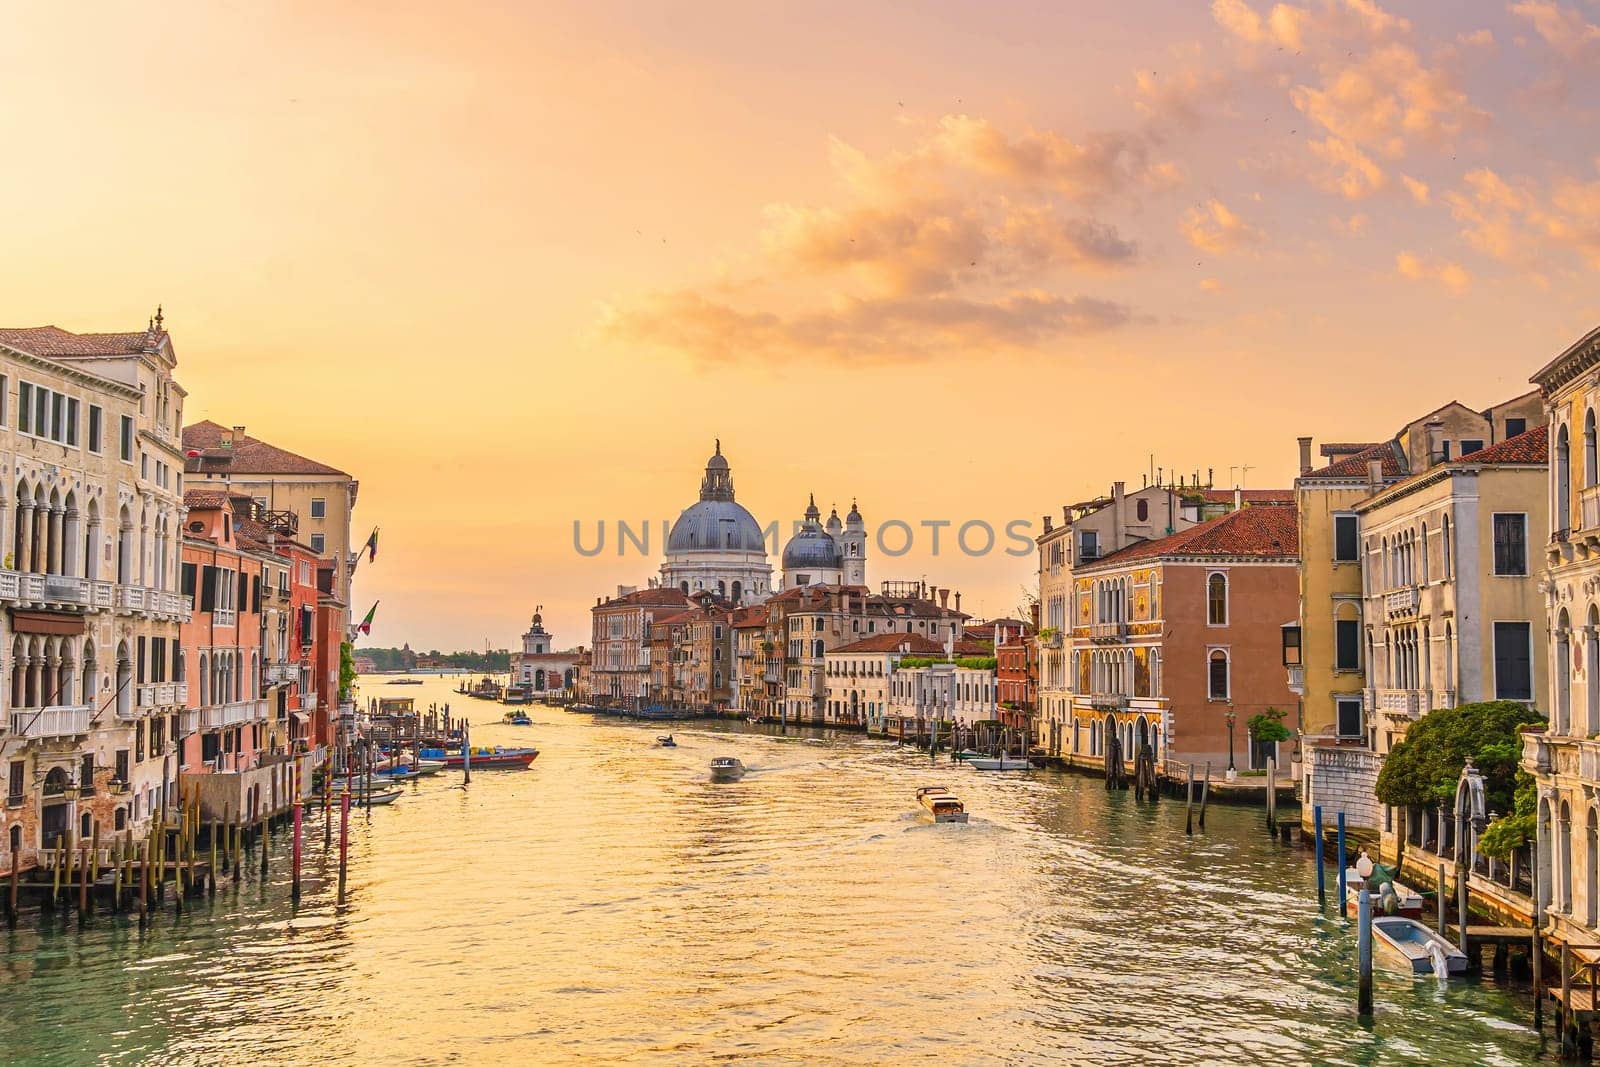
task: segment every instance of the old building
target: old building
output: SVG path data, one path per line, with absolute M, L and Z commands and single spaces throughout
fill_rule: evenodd
M 513 652 L 511 659 L 512 684 L 520 686 L 526 695 L 534 699 L 541 699 L 547 696 L 569 696 L 574 683 L 576 661 L 583 651 L 582 645 L 572 650 L 555 650 L 552 646 L 553 637 L 543 626 L 541 610 L 535 609 L 529 629 L 522 636 L 520 650 Z
M 698 500 L 684 509 L 669 531 L 665 559 L 660 568 L 660 585 L 678 589 L 684 596 L 703 589 L 739 605 L 762 599 L 771 592 L 771 567 L 767 560 L 766 533 L 749 511 L 737 502 L 729 464 L 717 440 L 714 455 L 707 460 Z
M 33 867 L 40 849 L 100 832 L 143 831 L 153 813 L 175 796 L 178 769 L 173 747 L 191 726 L 182 712 L 185 691 L 178 629 L 191 610 L 178 588 L 183 456 L 176 446 L 185 393 L 175 380 L 176 354 L 159 314 L 143 332 L 77 335 L 55 327 L 0 330 L 0 542 L 6 549 L 0 580 L 0 643 L 8 700 L 0 757 L 7 776 L 7 805 L 0 813 L 0 864 Z
M 592 610 L 591 658 L 588 679 L 590 701 L 599 704 L 635 708 L 641 707 L 651 701 L 651 627 L 654 620 L 685 611 L 689 598 L 677 587 L 654 587 L 641 590 L 620 587 L 616 597 L 598 600 Z
M 1281 627 L 1294 611 L 1298 543 L 1293 507 L 1266 504 L 1247 506 L 1173 535 L 1123 548 L 1075 568 L 1070 645 L 1075 677 L 1073 720 L 1062 758 L 1086 766 L 1100 766 L 1106 758 L 1109 737 L 1116 736 L 1124 760 L 1131 760 L 1148 744 L 1157 760 L 1210 761 L 1217 767 L 1257 768 L 1273 751 L 1246 743 L 1249 717 L 1294 707 L 1281 659 Z
M 899 632 L 885 632 L 871 635 L 826 651 L 826 719 L 829 723 L 861 727 L 870 733 L 883 734 L 889 710 L 889 690 L 897 662 L 906 657 L 930 658 L 943 655 L 945 647 L 924 636 Z

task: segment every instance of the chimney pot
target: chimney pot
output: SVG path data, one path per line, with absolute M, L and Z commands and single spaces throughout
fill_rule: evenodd
M 961 607 L 961 591 L 955 591 L 955 610 L 960 613 Z
M 1053 528 L 1051 516 L 1048 514 L 1043 515 L 1043 528 L 1045 533 L 1051 532 Z
M 1297 438 L 1299 456 L 1300 472 L 1302 476 L 1310 473 L 1313 468 L 1312 459 L 1312 450 L 1313 438 L 1309 436 L 1302 436 Z
M 1378 458 L 1368 460 L 1368 477 L 1369 491 L 1375 493 L 1381 488 L 1383 479 L 1383 467 L 1382 460 Z

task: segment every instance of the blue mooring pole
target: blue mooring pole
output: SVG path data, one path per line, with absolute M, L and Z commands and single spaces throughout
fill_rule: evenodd
M 1325 910 L 1325 867 L 1322 810 L 1318 804 L 1314 809 L 1314 833 L 1316 864 L 1316 874 L 1319 906 L 1319 910 Z
M 1337 842 L 1338 888 L 1337 907 L 1341 915 L 1345 914 L 1345 905 L 1347 886 L 1347 872 L 1345 834 L 1345 812 L 1339 811 L 1337 818 Z

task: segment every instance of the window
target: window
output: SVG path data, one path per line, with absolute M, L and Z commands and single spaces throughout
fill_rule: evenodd
M 1337 733 L 1340 738 L 1353 738 L 1363 736 L 1362 707 L 1360 699 L 1336 698 L 1336 725 Z
M 326 515 L 326 502 L 325 498 L 312 498 L 310 502 L 310 518 L 324 518 Z
M 325 535 L 318 533 L 310 534 L 310 546 L 312 550 L 320 555 L 324 552 L 325 544 Z
M 1494 559 L 1495 575 L 1523 576 L 1527 574 L 1526 516 L 1522 514 L 1509 514 L 1495 513 L 1493 517 Z
M 1080 562 L 1091 561 L 1099 558 L 1098 532 L 1093 530 L 1080 531 L 1079 550 Z
M 1526 419 L 1522 418 L 1507 418 L 1505 424 L 1505 436 L 1510 437 L 1520 435 L 1526 431 Z
M 78 442 L 78 423 L 79 401 L 44 387 L 24 382 L 19 384 L 18 429 L 25 433 L 75 447 Z
M 134 456 L 134 419 L 130 416 L 125 415 L 120 417 L 119 459 L 132 464 Z
M 1222 573 L 1212 573 L 1207 580 L 1207 616 L 1209 625 L 1218 626 L 1227 625 L 1228 618 L 1227 597 L 1227 579 Z
M 5 418 L 7 399 L 7 393 L 9 378 L 7 375 L 0 375 L 0 425 L 5 424 Z
M 1227 653 L 1221 649 L 1210 652 L 1208 679 L 1208 699 L 1215 701 L 1226 701 L 1229 696 L 1229 663 Z
M 29 433 L 33 432 L 33 409 L 32 404 L 33 386 L 26 382 L 20 382 L 19 386 L 18 419 L 17 428 L 22 432 Z
M 1532 699 L 1531 651 L 1530 626 L 1529 622 L 1494 622 L 1495 699 L 1528 701 Z
M 1484 442 L 1480 439 L 1463 439 L 1460 443 L 1460 454 L 1462 458 L 1482 450 L 1484 446 Z
M 1138 521 L 1143 522 L 1148 520 L 1148 501 L 1144 499 L 1139 499 L 1136 503 L 1136 514 Z
M 1336 620 L 1336 649 L 1335 670 L 1360 670 L 1360 626 L 1357 620 Z
M 1447 439 L 1441 441 L 1441 450 L 1439 459 L 1443 462 L 1447 462 L 1451 460 L 1451 442 Z
M 129 782 L 130 768 L 130 752 L 126 749 L 120 749 L 115 752 L 114 759 L 114 770 L 113 774 L 116 781 L 125 785 Z
M 15 760 L 10 763 L 9 774 L 8 799 L 14 802 L 21 801 L 25 798 L 25 763 L 20 760 Z
M 67 398 L 66 406 L 65 443 L 75 448 L 78 444 L 78 426 L 80 403 L 76 398 Z
M 1334 517 L 1334 532 L 1335 536 L 1334 557 L 1335 561 L 1359 561 L 1359 529 L 1357 516 L 1350 514 L 1341 514 Z

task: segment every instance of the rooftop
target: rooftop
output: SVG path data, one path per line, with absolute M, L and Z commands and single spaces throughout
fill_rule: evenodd
M 145 331 L 122 333 L 96 333 L 76 334 L 53 325 L 28 328 L 0 328 L 0 343 L 34 355 L 49 358 L 60 358 L 127 355 L 156 351 L 166 337 L 166 331 L 153 322 Z
M 345 472 L 207 420 L 183 428 L 183 448 L 200 452 L 202 461 L 227 457 L 229 461 L 229 472 L 235 474 L 296 474 L 350 476 Z M 232 437 L 231 447 L 224 444 Z
M 944 645 L 919 634 L 886 632 L 872 635 L 854 642 L 828 650 L 828 654 L 902 651 L 915 654 L 943 654 Z
M 1107 568 L 1147 559 L 1194 557 L 1254 557 L 1267 560 L 1291 560 L 1298 555 L 1298 527 L 1295 507 L 1263 504 L 1237 510 L 1167 537 L 1130 546 L 1102 557 L 1084 570 Z

